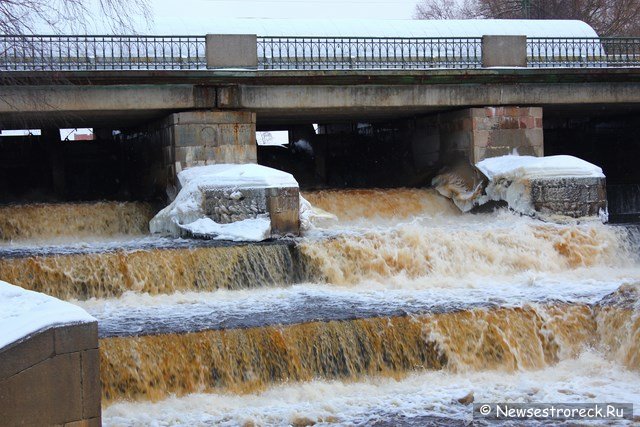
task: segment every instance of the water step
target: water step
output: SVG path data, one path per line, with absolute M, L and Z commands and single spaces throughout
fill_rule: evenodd
M 146 238 L 133 242 L 97 244 L 75 246 L 57 246 L 41 248 L 8 247 L 0 248 L 0 277 L 4 280 L 19 286 L 63 299 L 80 299 L 114 297 L 128 291 L 156 294 L 188 290 L 209 291 L 219 289 L 242 289 L 289 284 L 301 281 L 305 276 L 303 265 L 299 260 L 300 255 L 291 242 L 283 241 L 254 244 L 244 244 L 210 241 L 193 241 L 151 238 Z
M 451 371 L 497 369 L 508 371 L 543 368 L 564 359 L 575 357 L 586 347 L 601 347 L 631 369 L 640 369 L 639 348 L 640 323 L 637 319 L 638 290 L 636 286 L 627 286 L 594 304 L 559 302 L 527 304 L 517 307 L 484 306 L 441 309 L 434 308 L 429 312 L 361 318 L 346 320 L 313 321 L 220 329 L 204 329 L 180 333 L 169 332 L 132 336 L 103 336 L 100 342 L 103 394 L 106 401 L 125 399 L 160 399 L 172 394 L 180 395 L 195 392 L 251 393 L 281 382 L 309 381 L 315 378 L 357 380 L 371 375 L 399 378 L 412 371 L 446 369 Z M 193 316 L 201 318 L 203 314 L 196 312 Z
M 38 241 L 59 239 L 67 237 L 77 240 L 85 237 L 108 236 L 128 234 L 139 235 L 148 234 L 148 223 L 158 209 L 151 204 L 139 202 L 87 202 L 85 203 L 42 203 L 18 205 L 17 204 L 0 206 L 0 241 L 14 241 L 34 239 Z

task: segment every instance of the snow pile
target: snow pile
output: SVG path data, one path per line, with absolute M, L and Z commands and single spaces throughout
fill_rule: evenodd
M 254 164 L 221 164 L 189 168 L 179 173 L 178 178 L 181 189 L 173 202 L 157 214 L 150 222 L 150 232 L 180 236 L 182 230 L 186 230 L 194 234 L 222 240 L 249 241 L 259 241 L 268 238 L 270 233 L 270 219 L 265 217 L 240 221 L 228 224 L 218 224 L 206 216 L 204 210 L 204 190 L 214 188 L 228 188 L 234 191 L 238 189 L 249 188 L 298 187 L 298 183 L 292 175 L 278 170 Z
M 0 281 L 0 349 L 39 331 L 51 328 L 55 326 L 73 324 L 94 322 L 96 319 L 77 306 L 40 293 L 31 291 Z
M 490 201 L 506 201 L 512 210 L 528 215 L 536 215 L 531 198 L 530 184 L 532 180 L 538 180 L 568 178 L 605 178 L 601 168 L 586 161 L 572 156 L 564 155 L 541 157 L 510 155 L 488 158 L 477 163 L 475 167 L 483 176 L 483 180 L 478 180 L 467 169 L 471 166 L 463 167 L 455 167 L 451 170 L 436 177 L 432 180 L 432 184 L 440 194 L 453 200 L 457 207 L 463 212 L 467 212 L 477 206 L 482 205 Z

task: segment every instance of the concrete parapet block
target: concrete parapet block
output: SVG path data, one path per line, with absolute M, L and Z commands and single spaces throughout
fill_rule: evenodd
M 482 38 L 482 67 L 526 67 L 527 63 L 526 52 L 526 35 L 502 35 L 498 36 L 494 35 L 484 35 Z
M 257 36 L 248 34 L 229 35 L 227 34 L 207 34 L 205 39 L 206 43 L 206 52 L 207 68 L 257 68 L 258 63 L 257 52 Z

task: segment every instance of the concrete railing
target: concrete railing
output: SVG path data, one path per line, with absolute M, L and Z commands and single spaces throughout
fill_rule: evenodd
M 523 36 L 501 36 L 429 38 L 349 37 L 269 37 L 252 35 L 209 34 L 205 36 L 0 36 L 0 71 L 62 71 L 137 70 L 192 70 L 215 69 L 303 70 L 410 69 L 508 67 L 640 67 L 640 38 L 527 38 Z

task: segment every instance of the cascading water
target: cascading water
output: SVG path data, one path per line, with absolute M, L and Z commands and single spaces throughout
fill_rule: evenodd
M 112 202 L 95 202 L 97 203 L 53 204 L 36 204 L 0 206 L 0 246 L 14 240 L 35 243 L 58 241 L 67 242 L 81 238 L 112 237 L 122 235 L 142 235 L 148 233 L 148 223 L 155 213 L 151 205 L 144 203 L 124 202 L 120 203 Z
M 637 229 L 590 223 L 549 224 L 503 211 L 461 215 L 455 206 L 429 189 L 319 191 L 303 195 L 315 206 L 336 215 L 338 220 L 317 226 L 298 240 L 257 244 L 230 244 L 139 236 L 138 231 L 106 228 L 92 234 L 112 234 L 111 241 L 85 234 L 87 244 L 55 240 L 45 247 L 33 247 L 32 239 L 60 237 L 65 230 L 47 234 L 47 223 L 14 226 L 12 242 L 0 247 L 0 279 L 71 300 L 99 319 L 104 424 L 109 425 L 169 424 L 176 425 L 310 425 L 315 423 L 362 425 L 423 425 L 429 422 L 466 423 L 472 417 L 465 395 L 480 401 L 557 402 L 640 402 L 640 298 Z M 102 209 L 100 213 L 115 220 L 124 207 Z

